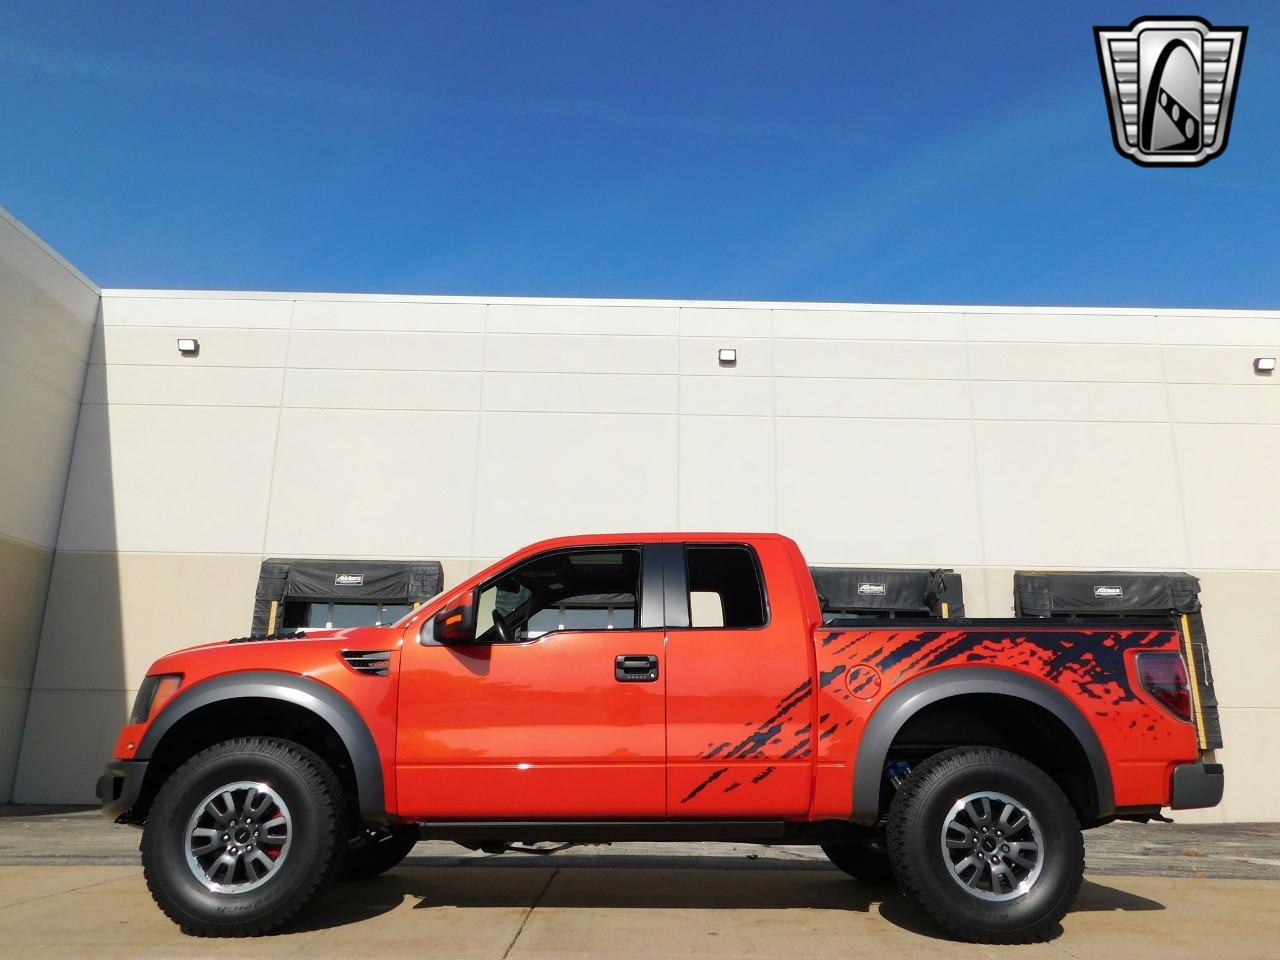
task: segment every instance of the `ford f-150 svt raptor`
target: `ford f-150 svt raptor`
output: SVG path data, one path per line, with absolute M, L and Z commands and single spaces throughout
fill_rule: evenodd
M 531 545 L 434 598 L 392 626 L 252 637 L 194 647 L 161 658 L 149 669 L 98 790 L 108 817 L 143 826 L 141 848 L 147 882 L 159 906 L 186 932 L 202 935 L 257 935 L 288 921 L 334 878 L 372 876 L 397 864 L 419 838 L 444 838 L 487 851 L 543 841 L 725 840 L 819 844 L 836 866 L 865 881 L 894 879 L 956 937 L 1017 943 L 1051 935 L 1077 895 L 1083 872 L 1082 828 L 1220 801 L 1223 769 L 1204 760 L 1196 726 L 1200 702 L 1189 638 L 1175 616 L 1106 620 L 873 620 L 825 625 L 811 577 L 796 543 L 776 534 L 633 534 L 573 537 Z

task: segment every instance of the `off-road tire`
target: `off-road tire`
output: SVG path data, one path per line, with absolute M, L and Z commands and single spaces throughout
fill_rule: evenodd
M 1024 758 L 995 748 L 956 748 L 935 755 L 916 766 L 893 799 L 888 816 L 888 842 L 890 859 L 900 887 L 917 900 L 943 929 L 961 940 L 986 943 L 1028 943 L 1050 939 L 1060 932 L 1059 924 L 1079 893 L 1084 867 L 1083 839 L 1076 814 L 1061 788 L 1045 773 Z M 953 877 L 952 865 L 943 852 L 944 827 L 953 804 L 960 798 L 979 791 L 994 791 L 1016 799 L 1034 818 L 1042 834 L 1040 871 L 1027 891 L 1010 900 L 985 900 L 965 890 Z
M 144 826 L 141 847 L 144 875 L 150 892 L 162 911 L 187 934 L 206 937 L 241 937 L 265 934 L 292 920 L 340 871 L 347 840 L 342 789 L 331 768 L 315 753 L 290 741 L 260 737 L 242 737 L 211 746 L 186 761 L 161 785 Z M 189 820 L 204 797 L 222 785 L 239 781 L 267 783 L 287 803 L 291 818 L 291 846 L 287 855 L 280 858 L 278 871 L 256 888 L 242 892 L 215 892 L 203 886 L 187 862 Z
M 833 841 L 819 845 L 832 864 L 856 880 L 869 886 L 882 886 L 894 883 L 895 879 L 887 852 L 875 849 L 862 843 L 843 841 Z
M 371 879 L 398 865 L 409 853 L 418 841 L 418 830 L 414 827 L 399 826 L 390 828 L 373 830 L 362 827 L 348 844 L 340 879 L 344 881 L 353 881 Z

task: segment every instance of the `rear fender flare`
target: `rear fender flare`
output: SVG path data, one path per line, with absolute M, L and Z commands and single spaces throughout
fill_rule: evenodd
M 998 667 L 955 667 L 932 672 L 906 682 L 889 694 L 876 709 L 869 720 L 860 741 L 855 762 L 852 822 L 874 825 L 880 816 L 880 787 L 889 749 L 900 730 L 919 711 L 941 700 L 970 694 L 1003 695 L 1027 701 L 1046 710 L 1066 726 L 1080 745 L 1090 766 L 1096 789 L 1097 817 L 1101 819 L 1115 813 L 1114 792 L 1108 760 L 1096 732 L 1082 713 L 1062 692 L 1044 682 L 1024 674 Z
M 388 819 L 381 762 L 375 741 L 356 708 L 337 692 L 319 681 L 296 675 L 271 671 L 248 671 L 216 677 L 200 682 L 181 692 L 169 702 L 151 724 L 139 745 L 135 759 L 149 760 L 171 729 L 183 718 L 198 710 L 216 703 L 247 698 L 284 701 L 306 709 L 326 723 L 342 741 L 351 759 L 358 790 L 362 818 L 367 822 L 382 822 Z

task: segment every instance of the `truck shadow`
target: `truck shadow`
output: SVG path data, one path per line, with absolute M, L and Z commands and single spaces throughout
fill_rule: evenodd
M 690 856 L 563 856 L 521 859 L 508 857 L 412 857 L 386 875 L 370 881 L 337 884 L 305 917 L 282 932 L 328 929 L 373 919 L 412 900 L 414 909 L 463 908 L 590 908 L 700 910 L 787 910 L 876 912 L 886 921 L 907 931 L 934 938 L 946 938 L 922 909 L 891 885 L 872 887 L 854 881 L 822 860 L 763 859 L 745 862 L 742 857 Z M 1165 909 L 1163 904 L 1099 883 L 1086 880 L 1074 911 L 1148 911 Z

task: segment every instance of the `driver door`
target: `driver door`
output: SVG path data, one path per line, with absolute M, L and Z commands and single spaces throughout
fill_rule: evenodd
M 665 673 L 660 581 L 645 574 L 658 560 L 639 545 L 554 550 L 520 562 L 478 586 L 470 598 L 476 609 L 476 639 L 472 643 L 443 645 L 406 639 L 402 655 L 396 764 L 400 815 L 439 819 L 655 818 L 665 816 Z

